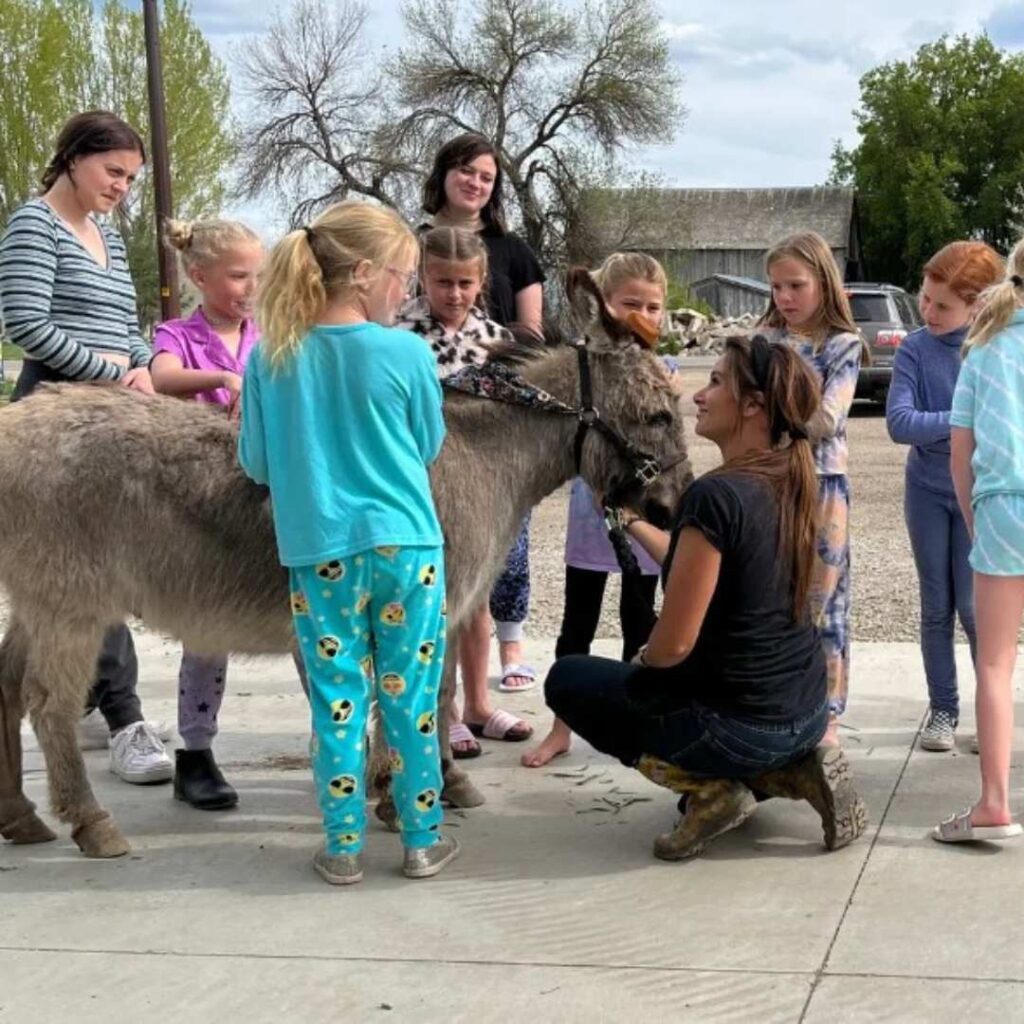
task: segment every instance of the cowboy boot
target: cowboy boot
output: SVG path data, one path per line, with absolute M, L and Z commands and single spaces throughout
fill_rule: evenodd
M 637 765 L 638 770 L 652 781 L 686 796 L 686 811 L 674 830 L 658 836 L 655 840 L 653 850 L 655 856 L 664 860 L 682 860 L 697 856 L 713 839 L 739 826 L 756 808 L 757 803 L 752 793 L 742 782 L 732 780 L 700 778 L 669 763 L 644 754 Z
M 864 833 L 868 823 L 866 806 L 854 787 L 849 765 L 840 747 L 819 747 L 798 761 L 779 769 L 760 774 L 745 780 L 752 789 L 763 791 L 771 795 L 810 802 L 821 818 L 825 845 L 830 852 L 844 847 Z

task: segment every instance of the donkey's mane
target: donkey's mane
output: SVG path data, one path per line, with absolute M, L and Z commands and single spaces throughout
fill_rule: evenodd
M 555 324 L 546 324 L 542 335 L 520 324 L 513 324 L 508 329 L 511 335 L 510 339 L 499 340 L 489 344 L 489 360 L 513 366 L 536 362 L 553 351 L 569 344 L 566 335 Z

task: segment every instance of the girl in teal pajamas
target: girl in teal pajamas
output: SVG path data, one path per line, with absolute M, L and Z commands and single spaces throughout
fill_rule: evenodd
M 325 828 L 325 844 L 314 856 L 314 868 L 332 885 L 361 880 L 365 821 L 366 728 L 371 701 L 378 700 L 390 751 L 394 795 L 405 852 L 404 873 L 413 879 L 435 875 L 459 853 L 455 839 L 440 835 L 442 784 L 436 720 L 444 651 L 444 543 L 430 492 L 427 467 L 439 454 L 445 431 L 433 354 L 414 334 L 389 327 L 416 276 L 416 237 L 394 212 L 362 203 L 339 203 L 308 226 L 290 233 L 273 249 L 258 309 L 264 338 L 252 353 L 243 385 L 239 459 L 247 475 L 269 486 L 280 559 L 289 571 L 295 631 L 309 679 L 312 716 L 311 760 Z

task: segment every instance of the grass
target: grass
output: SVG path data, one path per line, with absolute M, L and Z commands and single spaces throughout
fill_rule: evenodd
M 19 347 L 8 342 L 2 342 L 0 345 L 0 350 L 2 350 L 2 358 L 5 360 L 22 360 L 23 354 Z

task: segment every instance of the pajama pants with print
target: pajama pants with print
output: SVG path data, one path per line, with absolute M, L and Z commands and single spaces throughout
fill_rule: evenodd
M 308 677 L 312 720 L 311 761 L 324 823 L 328 855 L 353 854 L 362 850 L 365 830 L 365 789 L 368 715 L 373 698 L 377 699 L 388 744 L 393 794 L 404 846 L 417 848 L 433 845 L 440 835 L 442 781 L 436 719 L 444 656 L 445 594 L 443 548 L 394 546 L 377 548 L 312 566 L 290 568 L 291 603 L 296 634 Z
M 820 632 L 826 658 L 829 708 L 835 714 L 842 714 L 846 707 L 849 679 L 851 616 L 849 518 L 850 495 L 848 478 L 844 475 L 825 475 L 819 477 L 819 525 L 810 593 L 811 611 Z

